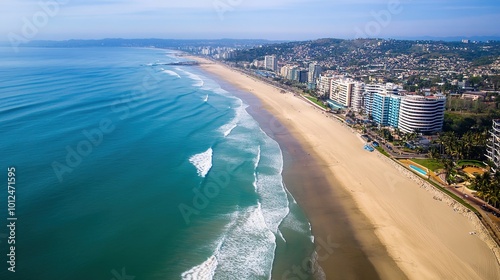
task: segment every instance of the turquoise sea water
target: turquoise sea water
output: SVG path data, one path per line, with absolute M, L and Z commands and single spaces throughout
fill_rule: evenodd
M 1 155 L 0 232 L 0 279 L 169 279 L 270 279 L 273 265 L 279 262 L 283 271 L 310 255 L 312 246 L 311 229 L 301 210 L 286 190 L 282 179 L 283 157 L 279 145 L 264 133 L 257 122 L 245 111 L 247 105 L 228 87 L 221 88 L 220 83 L 194 67 L 169 66 L 162 64 L 182 60 L 171 51 L 154 49 L 116 48 L 56 49 L 25 48 L 14 54 L 9 48 L 0 49 L 0 147 Z M 16 273 L 8 272 L 7 255 L 7 168 L 16 167 Z M 281 248 L 291 253 L 279 260 L 275 259 L 275 252 Z

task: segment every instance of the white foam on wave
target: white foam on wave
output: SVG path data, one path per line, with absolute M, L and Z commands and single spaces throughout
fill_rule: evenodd
M 260 161 L 261 157 L 261 146 L 259 145 L 257 149 L 257 156 L 255 162 L 254 168 L 255 168 L 254 174 L 257 176 L 257 171 L 256 171 Z
M 176 78 L 181 78 L 181 76 L 177 73 L 175 71 L 169 70 L 164 70 L 162 67 L 162 72 L 171 76 L 178 77 Z
M 181 276 L 182 276 L 182 280 L 212 280 L 216 270 L 218 263 L 216 256 L 211 256 L 211 257 L 206 260 L 206 261 L 199 265 L 194 267 L 188 271 L 184 272 Z
M 287 217 L 286 222 L 284 225 L 285 227 L 294 231 L 298 233 L 305 234 L 310 234 L 311 232 L 311 227 L 310 223 L 305 224 L 298 219 L 293 213 L 291 211 Z
M 229 136 L 233 130 L 237 127 L 246 112 L 246 108 L 249 106 L 244 106 L 242 101 L 243 100 L 239 99 L 239 106 L 235 108 L 235 117 L 228 123 L 222 126 L 219 130 L 224 136 L 225 137 Z
M 234 119 L 219 129 L 227 139 L 227 145 L 233 146 L 239 150 L 253 155 L 254 179 L 253 185 L 259 198 L 257 207 L 250 207 L 240 215 L 234 229 L 230 231 L 222 247 L 219 262 L 219 266 L 214 277 L 222 279 L 252 279 L 270 277 L 275 255 L 276 238 L 280 238 L 286 242 L 278 227 L 289 212 L 288 198 L 282 180 L 283 161 L 281 151 L 278 144 L 264 133 L 257 122 L 246 112 L 246 105 L 238 98 L 240 105 L 235 108 L 236 114 Z M 242 128 L 234 131 L 235 127 Z M 251 133 L 252 137 L 247 136 Z M 231 245 L 235 243 L 240 245 Z
M 193 155 L 189 160 L 197 169 L 198 175 L 203 178 L 207 175 L 212 166 L 212 161 L 213 151 L 210 147 L 207 151 L 199 154 Z
M 305 221 L 307 222 L 302 221 L 296 216 L 294 211 L 290 211 L 286 218 L 286 220 L 283 224 L 282 226 L 286 228 L 294 231 L 298 233 L 306 235 L 308 234 L 310 239 L 313 244 L 315 240 L 314 234 L 313 236 L 312 232 L 312 227 L 310 221 Z M 294 204 L 291 208 L 299 207 L 297 203 L 293 197 L 287 189 L 286 191 L 289 197 L 292 201 L 291 203 Z
M 276 238 L 285 239 L 279 230 L 279 226 L 290 211 L 288 199 L 282 179 L 283 159 L 281 151 L 278 144 L 262 131 L 259 125 L 246 111 L 247 105 L 239 98 L 228 95 L 227 97 L 237 101 L 231 106 L 235 112 L 234 118 L 217 130 L 226 138 L 225 144 L 228 151 L 238 150 L 253 156 L 255 192 L 260 196 L 257 204 L 240 210 L 231 215 L 231 221 L 226 229 L 218 250 L 203 263 L 195 268 L 216 279 L 270 279 L 275 255 L 276 243 Z M 242 160 L 233 154 L 225 154 L 222 149 L 219 155 L 226 163 L 238 165 L 242 164 Z M 206 80 L 203 89 L 208 88 L 212 92 L 223 95 L 228 94 L 222 88 L 212 85 L 212 80 Z M 196 165 L 200 175 L 207 174 L 206 168 L 200 168 Z M 208 267 L 216 267 L 213 275 Z M 197 162 L 202 162 L 201 157 Z
M 205 83 L 202 77 L 193 73 L 187 71 L 177 67 L 176 70 L 181 72 L 188 76 L 191 79 L 196 82 L 192 85 L 198 87 L 203 87 Z
M 254 180 L 253 185 L 256 192 L 258 189 L 257 185 L 258 177 L 257 168 L 259 164 L 261 155 L 261 146 L 259 145 L 257 149 L 257 154 L 254 165 Z
M 216 247 L 212 255 L 205 261 L 199 265 L 195 266 L 182 274 L 182 280 L 194 280 L 200 279 L 204 280 L 221 279 L 271 279 L 272 266 L 274 259 L 274 252 L 276 248 L 275 236 L 267 227 L 262 212 L 261 203 L 241 210 L 237 210 L 231 214 L 226 215 L 229 222 L 224 229 L 225 234 L 212 245 Z
M 204 102 L 208 102 L 209 98 L 209 96 L 208 93 L 204 99 Z
M 239 99 L 229 94 L 229 92 L 225 90 L 215 81 L 204 76 L 193 73 L 185 70 L 179 67 L 176 67 L 175 70 L 181 72 L 194 81 L 195 81 L 194 86 L 199 87 L 204 90 L 210 91 L 216 94 L 222 95 L 228 98 L 233 99 Z
M 274 234 L 279 234 L 278 228 L 284 219 L 290 212 L 288 198 L 284 185 L 282 177 L 283 165 L 283 159 L 281 150 L 276 142 L 267 136 L 263 140 L 265 144 L 261 147 L 262 151 L 259 158 L 259 163 L 257 167 L 260 170 L 265 170 L 265 172 L 261 171 L 257 173 L 256 182 L 256 190 L 259 195 L 263 210 L 263 214 L 265 218 L 267 226 Z M 265 134 L 262 129 L 260 133 Z
M 274 252 L 276 247 L 275 236 L 267 227 L 265 222 L 260 203 L 239 212 L 226 235 L 224 241 L 221 245 L 218 257 L 218 265 L 215 275 L 218 279 L 271 279 L 272 264 L 274 260 Z
M 199 280 L 197 279 L 206 280 L 212 280 L 213 278 L 219 263 L 219 257 L 221 253 L 221 248 L 227 236 L 222 236 L 219 240 L 214 243 L 215 247 L 214 253 L 204 262 L 202 264 L 198 265 L 183 273 L 182 274 L 182 280 Z M 238 212 L 227 215 L 228 219 L 231 222 L 225 226 L 224 232 L 226 232 L 231 228 L 232 228 L 237 219 Z
M 216 93 L 221 95 L 225 95 L 229 94 L 229 92 L 223 89 L 219 86 L 215 88 L 211 88 L 210 90 Z
M 220 128 L 220 130 L 226 138 L 230 135 L 228 145 L 233 145 L 240 150 L 254 154 L 254 180 L 253 184 L 256 192 L 259 196 L 264 218 L 268 228 L 275 234 L 280 235 L 278 228 L 282 221 L 289 214 L 289 205 L 288 198 L 282 178 L 283 164 L 283 158 L 281 150 L 277 142 L 272 139 L 262 130 L 257 122 L 250 116 L 246 110 L 248 106 L 239 99 L 239 106 L 235 108 L 236 114 L 234 118 L 228 123 Z M 237 127 L 245 128 L 235 133 L 232 131 Z M 253 131 L 252 138 L 248 138 L 248 133 Z M 259 171 L 261 168 L 264 172 Z
M 226 137 L 237 127 L 237 123 L 229 123 L 229 124 L 223 127 L 222 130 L 224 130 L 223 135 L 224 133 L 224 137 Z

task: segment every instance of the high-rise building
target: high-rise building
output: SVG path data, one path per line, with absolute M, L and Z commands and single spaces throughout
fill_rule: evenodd
M 203 55 L 210 55 L 211 53 L 211 52 L 210 48 L 203 48 L 201 52 Z
M 500 119 L 495 119 L 497 120 L 493 120 L 493 126 L 491 132 L 490 130 L 491 137 L 487 145 L 487 150 L 486 157 L 495 165 L 492 169 L 493 172 L 496 172 L 500 166 Z
M 349 80 L 345 79 L 332 79 L 331 84 L 331 86 L 330 99 L 339 104 L 345 107 L 349 107 L 351 106 L 351 102 L 352 84 Z
M 332 76 L 320 76 L 318 84 L 318 91 L 321 96 L 330 96 L 331 86 L 331 82 L 333 78 Z
M 389 96 L 399 96 L 399 91 L 398 87 L 390 83 L 386 84 L 366 84 L 364 88 L 364 98 L 363 107 L 365 115 L 371 116 L 379 124 L 383 125 L 387 125 L 389 116 L 384 114 L 389 112 Z M 394 101 L 392 104 L 395 105 Z
M 357 112 L 361 112 L 363 106 L 364 90 L 364 83 L 358 82 L 354 82 L 352 87 L 351 96 L 352 94 L 351 102 L 351 106 L 353 110 Z
M 424 96 L 411 95 L 405 96 L 401 100 L 399 116 L 399 128 L 402 132 L 407 133 L 415 132 L 422 133 L 435 133 L 441 131 L 443 126 L 444 116 L 446 101 L 446 97 L 440 93 L 436 95 Z
M 313 84 L 315 84 L 317 79 L 319 78 L 322 72 L 322 68 L 315 62 L 309 64 L 308 81 L 308 83 Z
M 365 85 L 364 100 L 365 98 L 364 109 L 365 114 L 371 116 L 374 122 L 382 126 L 390 126 L 397 127 L 398 123 L 400 99 L 401 98 L 398 94 L 398 87 L 390 83 L 386 84 L 369 84 Z
M 389 126 L 397 128 L 406 133 L 414 132 L 427 133 L 433 133 L 441 131 L 443 126 L 446 97 L 440 94 L 423 96 L 405 95 L 399 95 L 400 88 L 392 83 L 380 84 L 364 84 L 345 77 L 329 77 L 321 76 L 319 80 L 319 91 L 323 94 L 329 91 L 330 103 L 339 108 L 350 108 L 354 111 L 358 112 L 362 111 L 373 119 L 373 121 L 381 126 Z M 330 87 L 327 86 L 329 81 Z
M 330 99 L 335 102 L 345 107 L 348 107 L 358 112 L 362 110 L 363 100 L 364 84 L 345 77 L 335 77 L 331 79 L 330 94 Z
M 287 78 L 287 79 L 291 80 L 298 81 L 299 76 L 298 72 L 299 72 L 298 66 L 292 66 L 289 71 Z
M 299 70 L 298 73 L 298 81 L 301 83 L 307 83 L 308 81 L 308 74 L 309 74 L 308 70 Z
M 286 65 L 282 67 L 280 71 L 280 76 L 285 77 L 283 78 L 288 78 L 290 69 L 291 69 L 290 65 Z
M 392 94 L 391 94 L 389 98 L 388 122 L 388 125 L 398 129 L 399 126 L 399 122 L 401 103 L 402 97 Z
M 373 97 L 372 112 L 372 117 L 374 122 L 382 126 L 391 126 L 396 128 L 398 127 L 399 115 L 401 96 L 392 94 L 378 93 L 374 93 Z
M 268 56 L 265 56 L 264 64 L 266 69 L 276 72 L 277 70 L 277 61 L 276 56 L 272 55 Z

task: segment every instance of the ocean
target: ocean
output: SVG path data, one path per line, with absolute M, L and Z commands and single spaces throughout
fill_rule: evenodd
M 195 67 L 168 64 L 185 60 L 174 51 L 158 49 L 104 48 L 21 48 L 17 54 L 11 48 L 0 48 L 0 133 L 1 169 L 0 216 L 2 223 L 0 234 L 1 262 L 0 279 L 294 279 L 294 268 L 301 267 L 300 280 L 312 277 L 307 271 L 314 246 L 311 227 L 305 215 L 286 188 L 282 175 L 284 165 L 283 152 L 279 145 L 247 111 L 248 104 L 238 94 L 238 90 Z M 11 231 L 5 226 L 9 224 L 7 181 L 9 167 L 15 167 L 15 273 L 8 270 Z

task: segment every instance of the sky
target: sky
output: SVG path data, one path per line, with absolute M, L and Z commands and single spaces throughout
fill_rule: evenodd
M 0 41 L 9 41 L 121 38 L 215 39 L 222 38 L 251 39 L 300 40 L 323 38 L 362 38 L 371 37 L 384 38 L 447 37 L 500 36 L 500 0 L 494 0 L 179 0 L 2 0 L 0 6 Z

